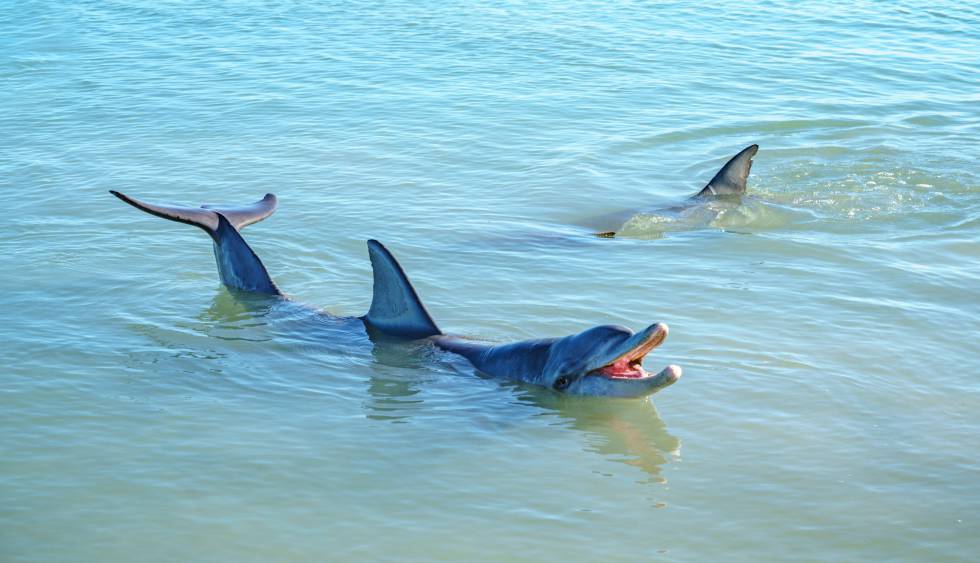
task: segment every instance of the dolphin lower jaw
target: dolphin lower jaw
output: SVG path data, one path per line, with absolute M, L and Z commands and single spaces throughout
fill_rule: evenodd
M 574 385 L 568 389 L 569 394 L 626 398 L 636 398 L 649 396 L 675 383 L 682 375 L 681 367 L 674 365 L 668 365 L 665 369 L 656 374 L 640 378 L 613 378 L 596 374 L 590 374 L 583 377 Z

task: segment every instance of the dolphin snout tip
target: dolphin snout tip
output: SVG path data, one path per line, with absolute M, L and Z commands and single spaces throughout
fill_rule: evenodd
M 658 322 L 651 325 L 647 328 L 646 332 L 653 334 L 662 333 L 665 337 L 669 332 L 669 327 L 666 323 Z
M 664 373 L 667 380 L 671 383 L 676 382 L 682 375 L 682 370 L 680 366 L 675 365 L 671 364 L 664 369 Z

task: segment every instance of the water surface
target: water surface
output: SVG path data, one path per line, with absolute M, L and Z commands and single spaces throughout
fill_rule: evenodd
M 0 559 L 7 560 L 681 560 L 975 560 L 980 504 L 980 180 L 980 10 L 959 2 L 828 3 L 760 2 L 711 10 L 696 2 L 607 4 L 582 2 L 177 3 L 121 2 L 11 2 L 0 8 L 0 179 L 5 200 L 0 239 L 0 343 L 6 368 L 0 390 Z M 296 299 L 339 315 L 363 315 L 370 302 L 370 270 L 364 239 L 379 238 L 399 257 L 437 322 L 447 331 L 498 341 L 569 334 L 600 323 L 670 323 L 672 335 L 645 365 L 680 364 L 685 377 L 649 402 L 571 398 L 478 376 L 466 364 L 414 344 L 376 346 L 361 334 L 301 310 L 234 296 L 218 284 L 208 240 L 200 231 L 139 213 L 107 194 L 109 188 L 174 203 L 251 202 L 272 191 L 281 198 L 277 214 L 244 232 L 281 287 Z M 701 188 L 727 157 L 754 141 L 760 144 L 745 201 L 658 214 Z M 617 239 L 594 239 L 597 217 L 636 208 Z

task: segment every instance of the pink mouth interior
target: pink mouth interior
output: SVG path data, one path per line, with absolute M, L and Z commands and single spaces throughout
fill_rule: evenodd
M 607 377 L 614 378 L 619 378 L 632 379 L 646 377 L 647 373 L 640 364 L 641 358 L 632 360 L 627 357 L 617 361 L 612 364 L 601 369 L 600 374 Z
M 644 356 L 662 343 L 666 336 L 666 331 L 658 331 L 648 340 L 635 348 L 611 364 L 604 367 L 598 370 L 599 375 L 611 378 L 628 379 L 636 379 L 650 376 L 650 374 L 643 369 L 642 364 Z

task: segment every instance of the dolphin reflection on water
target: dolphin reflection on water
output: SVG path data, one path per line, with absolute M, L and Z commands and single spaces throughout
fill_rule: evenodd
M 664 465 L 680 460 L 681 440 L 670 433 L 654 405 L 648 401 L 596 401 L 586 397 L 555 393 L 540 387 L 513 383 L 513 397 L 506 400 L 516 408 L 531 409 L 522 416 L 538 419 L 543 413 L 554 421 L 547 424 L 574 429 L 584 437 L 583 451 L 636 468 L 645 473 L 649 482 L 664 484 L 666 480 L 662 473 Z M 425 388 L 427 381 L 402 370 L 398 373 L 377 372 L 369 377 L 367 390 L 370 397 L 364 406 L 368 418 L 378 421 L 394 423 L 409 423 L 414 418 L 432 411 L 421 406 L 428 400 Z M 495 409 L 486 409 L 490 417 L 489 424 L 503 425 L 512 424 L 516 412 L 511 408 L 494 415 Z
M 661 475 L 662 466 L 680 458 L 681 440 L 670 433 L 653 404 L 649 402 L 626 402 L 589 401 L 585 398 L 547 393 L 534 389 L 528 389 L 521 399 L 536 406 L 555 412 L 559 418 L 573 428 L 585 434 L 587 441 L 586 450 L 599 454 L 618 462 L 638 468 L 648 475 L 650 480 L 659 483 L 665 483 L 666 479 Z
M 361 317 L 340 317 L 295 307 L 297 319 L 312 320 L 310 338 L 321 337 L 346 342 L 354 346 L 389 338 L 423 342 L 466 358 L 478 371 L 491 376 L 537 384 L 566 394 L 625 397 L 644 397 L 675 383 L 681 375 L 680 367 L 671 365 L 653 375 L 642 367 L 643 358 L 666 339 L 668 327 L 658 322 L 636 333 L 624 326 L 600 325 L 566 337 L 528 340 L 505 344 L 479 342 L 444 334 L 435 324 L 397 260 L 379 241 L 369 240 L 368 246 L 373 272 L 373 299 L 368 313 Z M 240 229 L 266 218 L 276 210 L 277 198 L 269 193 L 262 200 L 247 206 L 206 205 L 199 208 L 152 204 L 112 191 L 113 195 L 133 206 L 155 216 L 199 227 L 211 237 L 221 282 L 229 288 L 273 300 L 274 306 L 293 306 L 271 278 L 264 265 L 240 234 Z

